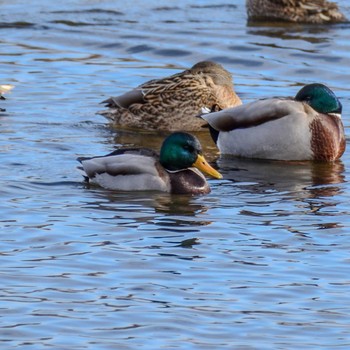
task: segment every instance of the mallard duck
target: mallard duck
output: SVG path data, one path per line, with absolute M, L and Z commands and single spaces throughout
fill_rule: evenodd
M 249 21 L 280 21 L 300 23 L 322 24 L 346 22 L 346 18 L 339 10 L 336 3 L 324 0 L 246 0 L 246 5 Z
M 240 106 L 212 113 L 203 114 L 202 118 L 208 122 L 213 138 L 222 154 L 229 154 L 243 157 L 280 160 L 311 160 L 332 161 L 341 157 L 345 150 L 345 140 L 344 129 L 341 118 L 342 106 L 335 94 L 326 85 L 315 83 L 304 86 L 296 95 L 295 98 L 279 98 L 263 99 Z
M 243 103 L 233 90 L 232 75 L 219 64 L 207 60 L 196 64 L 191 68 L 182 72 L 163 79 L 151 80 L 120 96 L 110 98 L 102 102 L 110 109 L 99 113 L 112 120 L 115 125 L 147 130 L 161 130 L 174 131 L 179 130 L 196 131 L 201 129 L 203 122 L 196 117 L 200 112 L 202 107 L 218 110 L 239 105 Z
M 107 155 L 89 158 L 77 158 L 90 181 L 108 189 L 129 191 L 146 190 L 155 190 L 177 194 L 205 194 L 210 192 L 210 188 L 204 176 L 199 170 L 200 170 L 215 178 L 222 178 L 221 174 L 209 165 L 202 154 L 202 149 L 199 140 L 191 134 L 181 132 L 177 132 L 168 136 L 164 141 L 161 147 L 160 154 L 150 149 L 144 148 L 119 149 Z

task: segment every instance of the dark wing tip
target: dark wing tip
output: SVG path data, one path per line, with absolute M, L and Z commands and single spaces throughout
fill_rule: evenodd
M 100 104 L 104 104 L 106 107 L 110 107 L 114 106 L 115 102 L 113 99 L 113 97 L 111 97 L 107 99 L 102 101 L 101 103 L 100 101 Z
M 91 159 L 90 157 L 79 157 L 75 159 L 77 160 L 77 161 L 81 163 L 86 160 Z

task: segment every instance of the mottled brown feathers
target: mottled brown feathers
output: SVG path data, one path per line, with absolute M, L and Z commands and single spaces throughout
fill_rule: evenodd
M 104 101 L 109 109 L 100 113 L 113 121 L 116 125 L 153 130 L 165 130 L 172 131 L 180 129 L 190 131 L 200 130 L 204 124 L 203 120 L 197 117 L 205 107 L 211 110 L 215 105 L 218 110 L 242 104 L 241 100 L 234 92 L 231 74 L 220 65 L 209 61 L 204 61 L 196 64 L 190 69 L 162 79 L 152 80 L 141 85 L 135 89 L 120 96 L 114 97 Z
M 321 115 L 314 119 L 310 125 L 310 128 L 312 132 L 311 144 L 311 148 L 313 152 L 315 160 L 328 161 L 333 161 L 340 158 L 345 151 L 346 143 L 343 124 L 338 116 L 332 115 Z
M 176 194 L 207 194 L 211 191 L 208 183 L 202 173 L 198 170 L 194 168 L 186 169 L 174 173 L 168 172 L 170 180 L 171 188 L 171 193 Z
M 334 2 L 323 0 L 246 0 L 247 13 L 249 21 L 280 21 L 300 23 L 322 24 L 333 23 L 339 23 L 347 21 L 346 17 L 342 14 Z

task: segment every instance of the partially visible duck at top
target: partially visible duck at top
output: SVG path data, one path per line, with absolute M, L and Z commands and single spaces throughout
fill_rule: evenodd
M 218 110 L 242 104 L 240 99 L 236 94 L 233 87 L 232 75 L 218 63 L 207 61 L 203 61 L 196 64 L 191 68 L 166 78 L 151 80 L 122 95 L 110 98 L 102 102 L 110 109 L 98 113 L 107 117 L 117 126 L 132 128 L 140 128 L 146 130 L 159 130 L 174 131 L 178 130 L 191 131 L 201 130 L 204 122 L 196 117 L 201 111 L 202 107 Z
M 326 24 L 348 22 L 347 18 L 341 13 L 336 3 L 324 0 L 246 0 L 246 5 L 248 17 L 248 21 L 280 21 L 298 23 L 321 24 Z
M 201 171 L 215 178 L 222 179 L 222 175 L 207 163 L 202 153 L 202 149 L 199 140 L 194 136 L 190 134 L 182 132 L 171 133 L 164 141 L 159 154 L 154 150 L 146 148 L 125 148 L 119 149 L 107 155 L 88 158 L 82 157 L 78 159 L 86 175 L 86 179 L 107 189 L 126 191 L 150 191 L 148 190 L 167 192 L 174 194 L 206 194 L 210 192 L 210 187 Z
M 296 94 L 295 98 L 277 98 L 263 99 L 240 106 L 202 115 L 202 118 L 208 122 L 213 138 L 222 154 L 228 154 L 241 157 L 282 160 L 308 160 L 331 161 L 339 159 L 345 151 L 345 139 L 343 123 L 341 119 L 342 105 L 332 90 L 323 84 L 316 83 L 306 85 Z

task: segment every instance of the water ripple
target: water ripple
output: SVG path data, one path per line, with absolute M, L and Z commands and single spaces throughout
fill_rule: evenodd
M 7 110 L 0 115 L 1 190 L 1 237 L 0 346 L 9 349 L 33 348 L 38 349 L 149 349 L 182 348 L 202 349 L 329 349 L 350 347 L 349 316 L 349 188 L 348 153 L 339 161 L 332 163 L 256 161 L 221 157 L 207 132 L 198 132 L 206 157 L 225 176 L 223 180 L 208 179 L 213 192 L 205 196 L 175 196 L 155 192 L 123 193 L 86 185 L 76 169 L 78 156 L 105 154 L 122 145 L 159 148 L 165 133 L 114 129 L 97 113 L 100 101 L 128 90 L 148 80 L 174 74 L 201 60 L 213 59 L 224 65 L 234 76 L 235 88 L 245 103 L 258 98 L 293 95 L 305 83 L 319 81 L 326 83 L 336 91 L 344 107 L 344 123 L 347 131 L 349 124 L 346 112 L 349 108 L 348 39 L 350 26 L 246 25 L 245 2 L 182 1 L 164 6 L 154 1 L 125 3 L 121 9 L 108 0 L 95 4 L 85 1 L 67 1 L 63 10 L 60 3 L 37 1 L 28 6 L 21 0 L 2 3 L 0 73 L 1 82 L 17 86 L 0 107 Z M 337 2 L 348 16 L 349 8 L 344 0 Z

